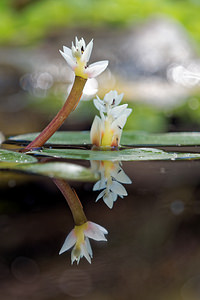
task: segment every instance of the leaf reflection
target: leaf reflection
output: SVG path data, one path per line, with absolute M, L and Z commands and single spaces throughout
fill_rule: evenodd
M 131 180 L 123 170 L 122 167 L 122 162 L 120 161 L 113 161 L 115 162 L 103 160 L 105 161 L 90 161 L 93 172 L 99 174 L 100 176 L 100 180 L 96 182 L 94 186 L 93 187 L 93 191 L 95 191 L 102 190 L 96 199 L 96 202 L 100 199 L 102 198 L 106 205 L 110 208 L 112 208 L 115 201 L 117 200 L 118 196 L 122 198 L 128 195 L 127 191 L 126 190 L 122 184 L 131 184 L 132 182 Z

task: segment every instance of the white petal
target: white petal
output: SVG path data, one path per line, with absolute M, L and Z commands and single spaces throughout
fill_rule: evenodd
M 101 178 L 101 180 L 97 181 L 93 187 L 93 191 L 102 190 L 100 189 L 105 189 L 106 187 L 106 182 L 104 178 Z
M 93 255 L 93 254 L 89 239 L 86 237 L 85 240 L 86 247 L 89 254 L 92 259 Z
M 83 45 L 84 51 L 86 47 L 85 41 L 82 37 L 80 40 L 81 44 L 81 48 Z
M 75 256 L 73 251 L 72 249 L 71 256 L 71 263 L 72 265 L 74 261 L 77 261 L 77 265 L 79 263 L 80 257 L 78 258 Z
M 90 100 L 95 96 L 98 91 L 98 83 L 96 79 L 94 78 L 89 78 L 86 83 L 84 87 L 82 95 L 80 100 L 82 101 L 86 101 Z
M 116 106 L 119 105 L 124 95 L 124 93 L 121 93 L 121 94 L 117 96 L 115 100 L 115 104 Z
M 110 114 L 115 118 L 119 117 L 120 115 L 124 114 L 125 111 L 128 105 L 129 104 L 122 104 L 124 105 L 117 106 L 111 109 Z
M 99 225 L 92 222 L 88 222 L 89 227 L 88 225 L 87 231 L 86 229 L 85 232 L 85 236 L 87 236 L 87 237 L 97 241 L 107 241 L 107 240 L 104 235 L 108 233 L 106 229 Z
M 81 252 L 82 256 L 84 256 L 91 265 L 91 259 L 87 250 L 87 248 L 85 243 L 84 242 L 81 246 Z
M 100 111 L 106 112 L 106 108 L 103 103 L 103 101 L 96 99 L 94 99 L 93 102 L 95 107 Z
M 75 57 L 76 56 L 76 52 L 77 52 L 76 48 L 73 43 L 72 41 L 72 47 L 71 48 L 72 52 L 72 56 Z
M 76 39 L 76 55 L 79 57 L 81 57 L 82 54 L 81 49 L 83 45 L 82 40 L 78 41 L 77 37 Z
M 71 57 L 73 57 L 72 52 L 73 51 L 69 48 L 65 46 L 63 46 L 63 50 L 65 54 Z
M 117 197 L 117 195 L 111 192 L 107 193 L 106 193 L 103 198 L 104 203 L 111 209 L 112 209 L 114 201 L 116 201 Z
M 127 196 L 127 192 L 123 185 L 116 181 L 113 181 L 111 187 L 110 185 L 110 190 L 114 192 L 116 194 L 124 196 Z
M 120 116 L 114 121 L 113 122 L 111 126 L 112 129 L 114 130 L 118 128 L 121 130 L 121 128 L 122 130 L 127 120 L 127 116 L 123 114 Z
M 98 146 L 100 146 L 101 142 L 101 119 L 97 116 L 95 116 L 90 132 L 90 139 L 92 144 Z
M 72 59 L 73 58 L 60 50 L 59 51 L 68 64 L 72 69 L 73 71 L 76 66 L 76 64 L 75 61 Z
M 88 220 L 89 225 L 95 228 L 97 229 L 95 230 L 100 230 L 101 231 L 105 234 L 108 234 L 108 231 L 102 226 L 96 223 L 89 221 Z
M 95 77 L 99 75 L 106 69 L 108 65 L 108 61 L 101 61 L 94 63 L 90 65 L 89 66 L 85 71 L 86 75 L 87 73 L 89 78 Z
M 93 39 L 92 39 L 85 49 L 82 55 L 81 60 L 87 63 L 89 61 L 91 54 L 93 46 Z
M 68 235 L 59 253 L 60 254 L 61 254 L 66 251 L 70 249 L 76 242 L 76 237 L 73 229 Z
M 98 196 L 96 199 L 96 203 L 101 197 L 103 197 L 106 191 L 104 189 Z
M 122 168 L 117 169 L 119 170 L 114 169 L 116 170 L 111 170 L 111 176 L 113 177 L 119 182 L 126 184 L 131 184 L 132 182 L 131 180 L 123 170 Z
M 95 191 L 100 190 L 99 185 L 100 187 L 101 181 L 102 180 L 100 180 L 96 182 L 93 187 L 93 191 Z
M 127 117 L 131 114 L 132 110 L 131 108 L 127 108 L 124 113 L 124 115 L 125 113 Z
M 114 99 L 117 98 L 118 95 L 116 91 L 112 91 L 111 89 L 111 91 L 107 93 L 104 97 L 104 102 L 105 102 L 110 105 L 112 104 Z
M 112 90 L 104 96 L 104 102 L 105 102 L 111 106 L 113 107 L 118 105 L 121 101 L 123 97 L 123 93 L 119 95 L 118 94 L 116 90 L 112 91 Z
M 78 47 L 79 41 L 76 35 L 75 40 L 76 47 Z
M 123 97 L 124 94 L 123 93 L 119 95 L 118 94 L 116 90 L 112 91 L 112 90 L 104 96 L 104 100 L 105 102 L 113 107 L 118 106 L 121 101 Z
M 82 37 L 82 41 L 84 49 L 86 48 L 86 44 L 84 39 Z

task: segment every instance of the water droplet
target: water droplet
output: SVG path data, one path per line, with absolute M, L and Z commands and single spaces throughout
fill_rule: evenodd
M 11 189 L 12 188 L 16 186 L 16 181 L 11 179 L 8 181 L 8 185 Z
M 39 274 L 39 270 L 38 266 L 35 261 L 29 258 L 20 256 L 21 257 L 18 257 L 12 262 L 11 269 L 13 275 L 20 281 L 25 283 L 29 283 L 34 282 L 37 278 Z
M 160 173 L 163 174 L 165 174 L 166 173 L 166 169 L 163 167 L 160 168 Z
M 171 203 L 170 208 L 172 212 L 174 215 L 178 215 L 182 213 L 184 210 L 184 203 L 180 200 L 175 200 L 175 201 Z

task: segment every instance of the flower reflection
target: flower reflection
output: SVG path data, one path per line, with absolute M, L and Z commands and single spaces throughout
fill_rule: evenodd
M 106 237 L 105 239 L 105 234 L 108 234 L 107 230 L 103 227 L 95 223 L 89 221 L 81 225 L 76 225 L 73 230 L 69 233 L 59 253 L 60 254 L 68 250 L 73 246 L 75 246 L 74 247 L 71 253 L 71 263 L 73 264 L 74 261 L 77 261 L 77 265 L 79 263 L 80 259 L 84 256 L 87 260 L 90 264 L 91 263 L 91 259 L 93 256 L 93 254 L 89 239 L 90 238 L 97 241 L 107 241 Z
M 93 187 L 93 191 L 102 190 L 96 199 L 96 203 L 100 198 L 102 198 L 106 205 L 110 208 L 112 208 L 115 201 L 117 200 L 118 196 L 122 198 L 127 195 L 127 191 L 126 190 L 122 184 L 131 184 L 132 182 L 131 180 L 122 169 L 122 163 L 118 161 L 113 162 L 111 161 L 91 161 L 91 167 L 93 171 L 99 173 L 100 175 L 100 180 L 96 182 L 94 186 Z
M 73 247 L 71 254 L 71 263 L 73 264 L 74 261 L 77 261 L 77 265 L 79 263 L 80 259 L 84 256 L 90 264 L 93 254 L 89 239 L 90 238 L 97 241 L 107 241 L 104 235 L 108 233 L 105 228 L 97 224 L 87 220 L 85 213 L 84 213 L 82 205 L 76 193 L 65 180 L 59 179 L 54 178 L 53 180 L 65 198 L 68 204 L 72 214 L 74 221 L 75 225 L 74 229 L 70 232 L 66 238 L 64 243 L 59 253 L 59 255 Z

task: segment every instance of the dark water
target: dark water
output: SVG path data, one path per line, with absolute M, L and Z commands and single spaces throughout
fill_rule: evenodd
M 1 172 L 0 235 L 0 283 L 1 299 L 7 300 L 26 299 L 110 299 L 195 300 L 200 299 L 200 192 L 200 161 L 128 162 L 123 162 L 123 169 L 132 181 L 132 184 L 123 184 L 129 194 L 123 199 L 119 198 L 110 210 L 101 199 L 95 203 L 98 192 L 92 192 L 93 183 L 68 182 L 75 188 L 82 203 L 88 219 L 105 227 L 108 231 L 108 242 L 99 242 L 91 241 L 94 255 L 91 266 L 83 257 L 78 267 L 75 263 L 71 267 L 70 250 L 59 256 L 58 253 L 66 236 L 74 226 L 72 216 L 65 200 L 51 179 L 40 176 L 33 176 L 16 173 Z M 83 162 L 84 165 L 89 167 L 89 162 Z

